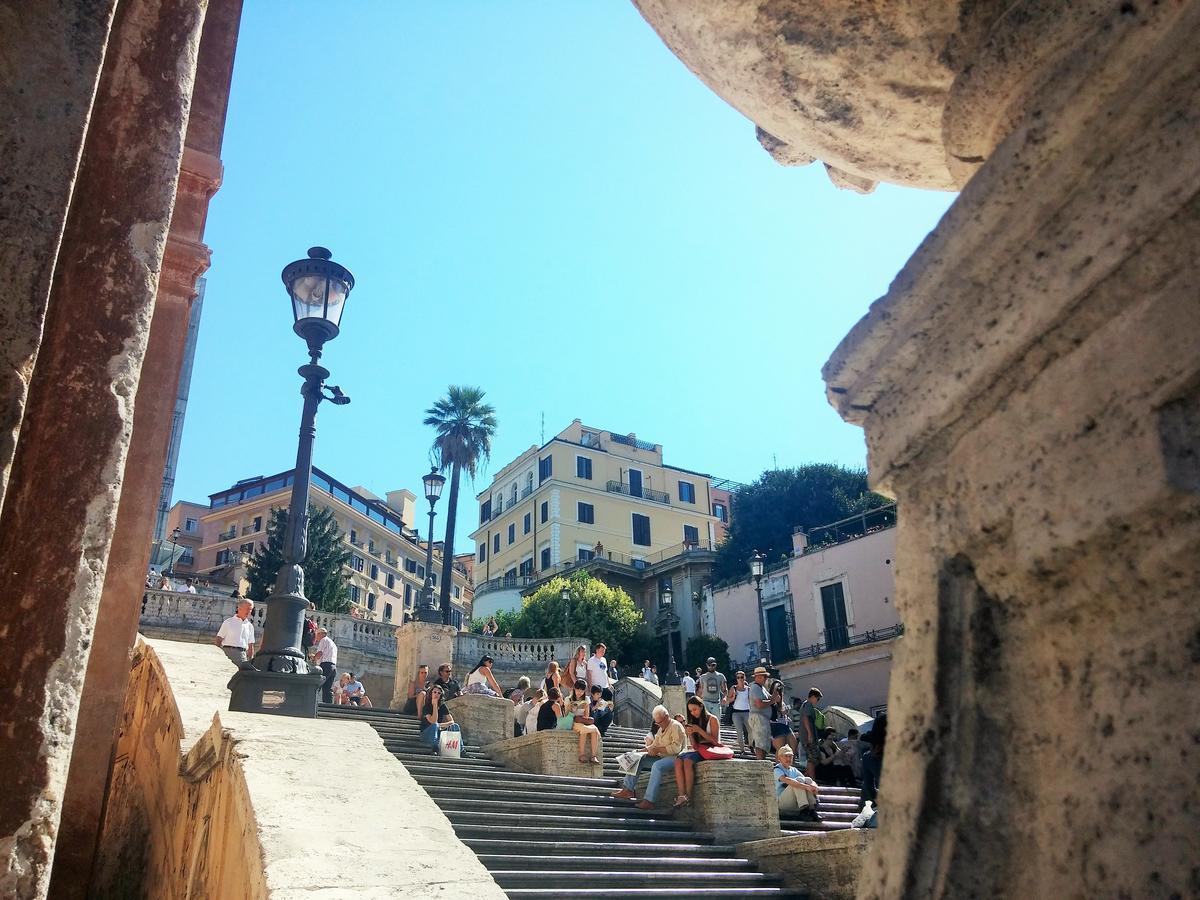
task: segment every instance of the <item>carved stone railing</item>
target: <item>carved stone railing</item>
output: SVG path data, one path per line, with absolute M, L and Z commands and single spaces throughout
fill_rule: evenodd
M 152 590 L 146 590 L 143 595 L 140 622 L 143 628 L 215 635 L 222 621 L 236 611 L 236 601 L 232 598 Z M 396 652 L 395 625 L 357 619 L 348 615 L 326 613 L 318 611 L 312 615 L 318 626 L 326 628 L 339 649 L 356 650 L 372 655 L 395 658 Z M 256 603 L 250 619 L 261 634 L 266 608 L 264 603 Z
M 541 672 L 552 659 L 564 665 L 573 655 L 576 648 L 582 644 L 591 653 L 591 643 L 583 638 L 536 639 L 532 638 L 508 638 L 469 633 L 459 633 L 456 637 L 455 659 L 464 661 L 477 660 L 486 654 L 494 658 L 493 669 L 506 672 Z

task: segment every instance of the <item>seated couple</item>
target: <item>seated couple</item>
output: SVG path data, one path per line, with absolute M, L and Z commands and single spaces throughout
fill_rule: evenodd
M 656 706 L 653 712 L 655 727 L 645 752 L 634 771 L 625 776 L 622 789 L 614 793 L 612 797 L 635 800 L 637 780 L 642 770 L 649 767 L 650 779 L 644 798 L 637 804 L 640 809 L 652 809 L 662 780 L 669 768 L 674 770 L 677 792 L 674 806 L 679 807 L 689 802 L 695 776 L 695 764 L 702 759 L 730 759 L 734 754 L 720 742 L 720 718 L 708 712 L 701 698 L 694 696 L 687 701 L 687 718 L 682 722 L 672 718 L 664 706 Z

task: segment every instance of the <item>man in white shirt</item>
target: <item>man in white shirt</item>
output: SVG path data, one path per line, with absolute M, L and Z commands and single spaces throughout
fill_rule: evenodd
M 332 705 L 333 699 L 332 689 L 337 673 L 336 665 L 337 661 L 337 647 L 328 634 L 326 628 L 317 628 L 316 659 L 325 677 L 322 686 L 322 702 Z
M 343 687 L 343 691 L 350 704 L 369 708 L 372 704 L 366 694 L 365 688 L 354 672 L 350 672 L 350 681 Z
M 608 663 L 605 659 L 606 645 L 602 641 L 595 646 L 593 655 L 587 661 L 587 677 L 589 694 L 593 687 L 601 688 L 601 698 L 612 703 L 613 695 L 610 686 Z
M 249 620 L 253 609 L 253 601 L 244 598 L 238 605 L 235 614 L 225 619 L 219 629 L 214 639 L 214 643 L 223 649 L 228 658 L 240 669 L 252 668 L 249 660 L 253 658 L 255 633 L 253 623 Z
M 696 692 L 696 682 L 690 672 L 685 672 L 682 678 L 682 685 L 685 692 L 685 699 L 691 698 Z

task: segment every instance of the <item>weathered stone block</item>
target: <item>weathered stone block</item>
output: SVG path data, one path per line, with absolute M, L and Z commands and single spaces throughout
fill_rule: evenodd
M 777 837 L 781 834 L 772 776 L 773 763 L 757 760 L 702 761 L 696 765 L 694 788 L 687 809 L 696 830 L 714 833 L 718 842 L 748 841 Z
M 577 732 L 556 729 L 534 733 L 493 743 L 484 747 L 487 755 L 511 768 L 521 771 L 539 774 L 585 777 L 603 777 L 603 765 L 578 762 L 578 736 Z
M 420 664 L 428 665 L 430 677 L 435 679 L 438 666 L 445 663 L 455 664 L 456 630 L 450 626 L 413 621 L 402 625 L 395 630 L 396 643 L 395 681 L 390 707 L 398 709 L 405 705 L 408 687 Z
M 738 853 L 756 861 L 764 871 L 783 876 L 789 888 L 806 893 L 816 900 L 852 900 L 855 896 L 857 883 L 863 860 L 877 832 L 873 829 L 851 829 L 821 834 L 792 835 L 742 843 L 737 848 Z
M 513 703 L 507 699 L 479 694 L 465 694 L 446 703 L 447 707 L 462 731 L 465 743 L 482 746 L 512 738 L 513 732 Z

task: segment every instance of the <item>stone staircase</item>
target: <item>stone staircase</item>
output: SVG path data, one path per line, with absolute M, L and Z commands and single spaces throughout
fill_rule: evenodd
M 615 777 L 593 778 L 538 775 L 508 770 L 483 756 L 478 747 L 466 745 L 461 760 L 442 760 L 419 740 L 417 718 L 391 711 L 320 705 L 319 718 L 366 721 L 448 817 L 461 841 L 472 849 L 509 897 L 683 898 L 785 898 L 799 900 L 807 896 L 787 889 L 780 878 L 760 872 L 751 861 L 737 856 L 734 846 L 715 844 L 712 835 L 691 831 L 688 823 L 675 820 L 668 811 L 638 810 L 629 803 L 609 798 L 616 787 L 615 756 L 628 746 L 641 746 L 641 733 L 631 729 L 610 729 L 605 746 L 605 771 Z

